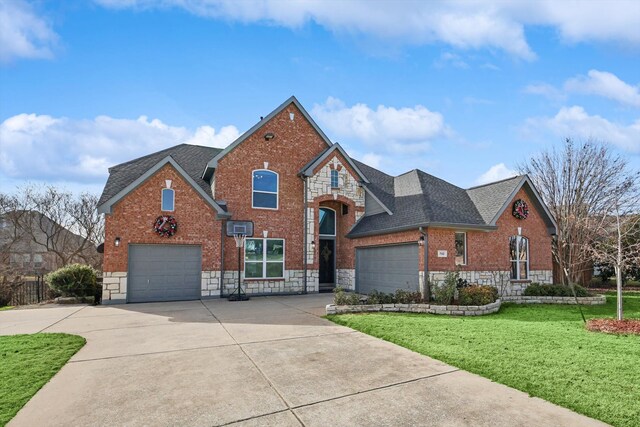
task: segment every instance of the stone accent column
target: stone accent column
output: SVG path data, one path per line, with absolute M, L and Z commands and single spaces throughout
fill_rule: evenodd
M 113 304 L 126 303 L 127 283 L 127 272 L 103 272 L 102 299 L 102 304 Z

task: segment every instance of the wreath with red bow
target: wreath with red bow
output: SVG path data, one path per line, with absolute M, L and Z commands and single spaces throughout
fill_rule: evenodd
M 176 219 L 172 216 L 159 216 L 154 223 L 154 230 L 159 236 L 164 237 L 171 237 L 176 233 L 177 229 L 177 223 Z
M 522 199 L 518 199 L 518 200 L 514 202 L 513 209 L 513 216 L 517 218 L 522 220 L 527 218 L 529 211 L 527 203 L 523 200 Z

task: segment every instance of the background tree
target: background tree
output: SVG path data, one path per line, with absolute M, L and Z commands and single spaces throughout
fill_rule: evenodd
M 577 144 L 571 139 L 567 137 L 561 149 L 553 149 L 544 151 L 519 167 L 520 171 L 528 175 L 536 187 L 555 218 L 558 228 L 552 251 L 553 257 L 561 272 L 562 284 L 581 283 L 584 272 L 593 268 L 594 254 L 590 246 L 597 238 L 599 233 L 592 225 L 593 218 L 602 218 L 611 212 L 612 206 L 616 206 L 624 197 L 625 192 L 630 191 L 629 182 L 637 182 L 638 173 L 629 171 L 626 160 L 613 152 L 609 146 L 603 143 L 591 140 Z
M 0 194 L 0 214 L 4 222 L 3 230 L 7 238 L 2 239 L 3 253 L 8 253 L 12 250 L 17 250 L 19 246 L 30 245 L 55 256 L 57 266 L 63 266 L 76 261 L 100 268 L 101 259 L 95 247 L 104 240 L 104 224 L 102 216 L 97 213 L 97 196 L 86 193 L 75 196 L 71 193 L 52 186 L 44 187 L 27 186 L 18 189 L 15 194 Z

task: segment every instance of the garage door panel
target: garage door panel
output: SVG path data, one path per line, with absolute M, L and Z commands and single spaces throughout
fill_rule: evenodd
M 374 290 L 386 293 L 392 293 L 399 289 L 414 291 L 419 291 L 418 274 L 418 245 L 398 245 L 364 248 L 357 248 L 356 253 L 356 288 L 358 292 L 368 293 Z
M 201 247 L 188 245 L 129 245 L 128 302 L 143 302 L 200 299 L 201 266 Z

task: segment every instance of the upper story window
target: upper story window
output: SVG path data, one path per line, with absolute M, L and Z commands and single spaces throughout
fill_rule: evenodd
M 162 211 L 174 211 L 175 205 L 175 194 L 173 189 L 165 188 L 166 189 L 162 189 L 162 198 L 161 205 Z
M 252 184 L 253 188 L 252 195 L 252 208 L 271 209 L 278 209 L 278 185 L 279 178 L 277 173 L 267 170 L 254 170 L 252 176 Z
M 526 237 L 520 236 L 510 236 L 510 250 L 511 272 L 511 280 L 524 280 L 528 279 L 529 265 L 529 241 Z
M 327 208 L 319 208 L 319 234 L 327 236 L 336 236 L 336 213 L 333 209 Z
M 339 186 L 339 174 L 337 170 L 333 169 L 332 169 L 330 173 L 330 177 L 331 185 L 332 188 L 338 188 Z
M 456 252 L 455 257 L 455 265 L 467 265 L 467 237 L 465 232 L 455 232 L 455 248 Z

